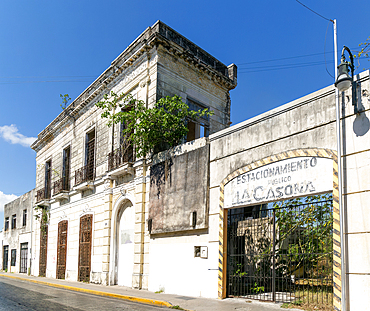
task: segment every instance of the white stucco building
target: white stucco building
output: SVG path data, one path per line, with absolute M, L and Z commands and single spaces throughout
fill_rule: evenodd
M 35 221 L 32 247 L 32 274 L 78 281 L 87 281 L 107 285 L 115 284 L 182 295 L 222 298 L 238 295 L 267 300 L 298 299 L 299 291 L 319 289 L 328 292 L 328 304 L 332 301 L 336 310 L 341 310 L 341 293 L 345 291 L 347 310 L 359 310 L 370 303 L 370 246 L 369 174 L 370 162 L 369 116 L 370 100 L 369 71 L 359 73 L 357 95 L 360 113 L 354 114 L 349 90 L 340 97 L 342 146 L 345 249 L 341 249 L 338 198 L 338 164 L 336 139 L 335 86 L 329 86 L 260 115 L 230 127 L 230 91 L 237 85 L 236 65 L 226 66 L 163 23 L 158 22 L 146 30 L 64 111 L 40 134 L 32 147 L 37 153 L 36 205 L 51 213 L 45 224 Z M 177 147 L 169 153 L 156 155 L 152 161 L 135 158 L 132 148 L 122 149 L 118 125 L 108 129 L 95 103 L 112 90 L 116 93 L 131 93 L 150 107 L 162 96 L 178 94 L 191 107 L 209 108 L 215 114 L 208 119 L 189 126 L 191 141 Z M 288 206 L 273 208 L 271 204 L 284 200 L 303 198 L 307 196 L 320 196 L 319 202 L 301 202 L 299 211 Z M 314 241 L 316 249 L 309 254 L 295 241 Z M 294 224 L 294 229 L 284 235 L 287 220 Z M 340 268 L 342 253 L 346 263 L 344 271 Z M 345 278 L 345 289 L 341 288 L 341 278 Z

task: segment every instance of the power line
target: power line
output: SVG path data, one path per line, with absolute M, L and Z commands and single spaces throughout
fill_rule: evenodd
M 275 59 L 265 60 L 252 62 L 244 63 L 239 63 L 238 66 L 240 65 L 251 64 L 257 63 L 270 62 L 284 60 L 300 58 L 312 56 L 322 55 L 324 53 L 312 53 L 314 54 L 309 54 L 297 56 L 293 56 L 281 58 Z M 329 52 L 326 53 L 332 53 L 333 51 Z
M 325 61 L 317 61 L 313 62 L 309 62 L 299 63 L 281 64 L 277 65 L 264 66 L 250 67 L 246 67 L 240 68 L 241 72 L 243 70 L 253 69 L 255 69 L 264 68 L 262 69 L 269 68 L 287 67 L 294 66 L 309 65 L 324 64 L 325 64 Z
M 265 69 L 253 70 L 255 68 L 251 68 L 251 70 L 248 70 L 248 68 L 244 69 L 247 71 L 240 71 L 237 73 L 251 73 L 256 72 L 271 71 L 287 69 L 292 69 L 296 68 L 312 66 L 316 66 L 324 64 L 324 62 L 320 62 L 322 63 L 312 64 L 307 64 L 294 66 L 278 68 L 271 68 Z
M 315 11 L 311 9 L 307 6 L 300 2 L 301 1 L 296 0 L 297 2 L 312 12 L 324 19 L 331 22 L 335 22 L 334 21 L 323 16 Z

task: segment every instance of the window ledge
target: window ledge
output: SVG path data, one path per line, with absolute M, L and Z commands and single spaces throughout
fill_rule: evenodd
M 69 192 L 67 191 L 63 191 L 53 196 L 53 198 L 57 201 L 61 201 L 67 199 L 69 199 Z
M 112 178 L 116 178 L 119 176 L 125 175 L 128 174 L 132 175 L 134 174 L 134 170 L 132 166 L 132 163 L 126 163 L 124 164 L 118 168 L 108 173 L 108 176 Z
M 78 192 L 81 192 L 88 189 L 93 189 L 94 185 L 94 182 L 92 181 L 87 181 L 75 186 L 74 187 L 73 189 Z
M 49 207 L 50 205 L 50 199 L 44 199 L 46 200 L 42 200 L 36 203 L 36 206 L 40 206 Z

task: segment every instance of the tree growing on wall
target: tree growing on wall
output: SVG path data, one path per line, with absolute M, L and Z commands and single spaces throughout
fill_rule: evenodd
M 289 274 L 294 274 L 300 270 L 302 274 L 306 277 L 314 278 L 323 275 L 327 276 L 331 274 L 332 261 L 328 262 L 329 258 L 328 254 L 333 253 L 333 245 L 332 241 L 333 229 L 332 198 L 332 193 L 325 194 L 292 199 L 273 204 L 276 211 L 276 221 L 279 232 L 279 236 L 277 240 L 278 252 L 283 259 L 280 263 L 281 273 L 286 274 L 289 269 Z
M 354 57 L 358 59 L 358 63 L 361 56 L 368 59 L 369 61 L 370 44 L 370 35 L 366 40 L 366 41 L 359 44 L 360 50 Z
M 145 157 L 151 154 L 171 148 L 181 143 L 188 132 L 187 123 L 188 120 L 198 120 L 200 117 L 212 115 L 214 113 L 206 109 L 195 111 L 189 109 L 179 96 L 167 97 L 162 98 L 151 108 L 147 108 L 145 103 L 141 100 L 134 99 L 131 94 L 117 94 L 112 91 L 110 95 L 105 94 L 103 99 L 95 105 L 103 110 L 101 117 L 108 119 L 108 127 L 118 123 L 125 123 L 122 133 L 126 140 L 130 140 L 135 147 L 136 157 Z

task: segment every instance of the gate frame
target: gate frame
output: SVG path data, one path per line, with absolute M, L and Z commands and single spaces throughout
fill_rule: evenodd
M 337 152 L 331 149 L 315 148 L 309 148 L 305 149 L 297 149 L 288 151 L 273 155 L 249 164 L 232 172 L 224 178 L 220 184 L 219 213 L 219 255 L 218 278 L 218 298 L 222 299 L 226 298 L 227 280 L 227 217 L 228 209 L 224 209 L 224 188 L 227 183 L 238 176 L 247 172 L 272 163 L 287 159 L 301 157 L 313 157 L 328 158 L 333 160 L 333 305 L 335 310 L 341 310 L 341 259 L 340 236 L 340 223 L 339 200 L 338 173 L 338 165 Z

